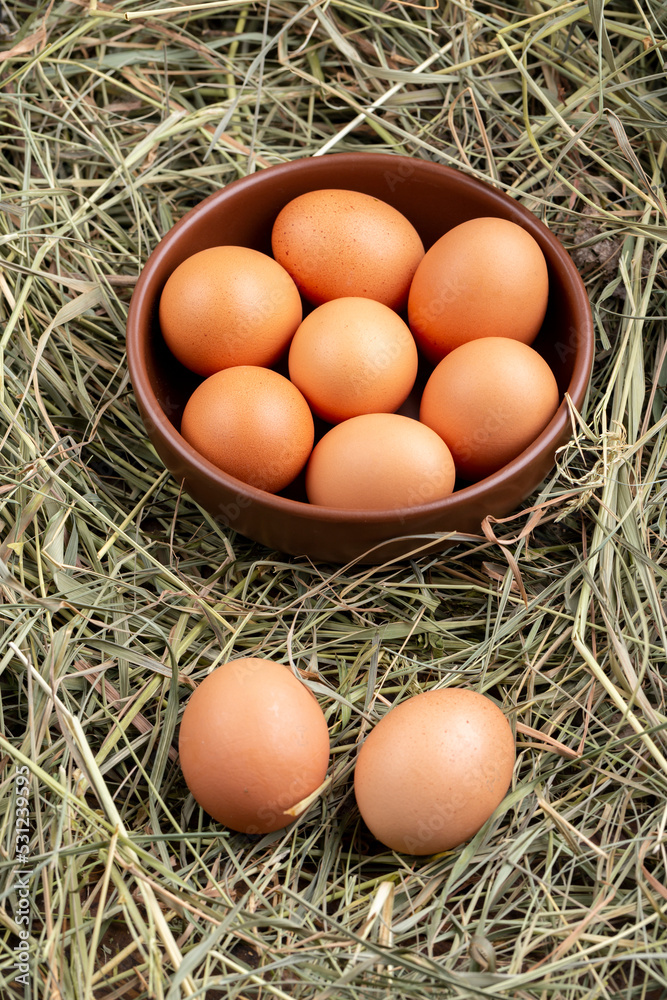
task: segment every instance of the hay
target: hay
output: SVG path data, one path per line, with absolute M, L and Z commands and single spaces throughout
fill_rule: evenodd
M 1 996 L 107 1000 L 117 997 L 348 1000 L 478 997 L 529 1000 L 657 1000 L 667 995 L 665 656 L 666 413 L 664 110 L 667 15 L 660 0 L 398 3 L 355 0 L 180 5 L 92 0 L 4 0 L 0 8 L 1 194 L 0 568 L 2 813 Z M 165 472 L 146 437 L 129 383 L 124 351 L 124 322 L 134 282 L 152 246 L 189 207 L 235 178 L 268 165 L 328 151 L 379 149 L 449 163 L 502 188 L 537 214 L 570 248 L 587 284 L 596 320 L 597 356 L 588 402 L 551 478 L 494 536 L 401 564 L 370 568 L 315 565 L 265 550 L 210 519 Z M 494 696 L 517 728 L 518 758 L 512 790 L 491 821 L 464 848 L 424 860 L 390 854 L 370 837 L 355 810 L 351 779 L 358 742 L 387 704 L 434 685 L 465 684 Z M 179 714 L 192 687 L 218 663 L 242 654 L 269 656 L 302 671 L 326 712 L 332 739 L 331 783 L 294 827 L 259 839 L 230 834 L 203 815 L 187 794 L 175 754 Z M 28 953 L 28 993 L 19 978 L 24 947 Z

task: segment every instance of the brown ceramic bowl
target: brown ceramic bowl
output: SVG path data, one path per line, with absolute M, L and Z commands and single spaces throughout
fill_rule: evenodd
M 581 408 L 589 380 L 595 347 L 591 310 L 581 278 L 563 246 L 534 215 L 501 192 L 451 168 L 433 162 L 387 154 L 367 152 L 334 154 L 302 159 L 263 170 L 233 182 L 192 208 L 164 237 L 147 260 L 133 295 L 126 326 L 129 369 L 137 402 L 149 436 L 166 467 L 202 507 L 241 534 L 285 553 L 340 563 L 356 558 L 371 564 L 403 556 L 424 544 L 435 550 L 450 544 L 451 534 L 479 533 L 485 515 L 504 516 L 516 509 L 553 468 L 555 452 L 570 436 L 570 419 L 565 399 L 547 427 L 523 453 L 496 473 L 472 485 L 464 485 L 444 500 L 397 511 L 378 512 L 337 510 L 309 504 L 299 480 L 280 495 L 271 495 L 227 475 L 198 454 L 179 434 L 180 418 L 188 395 L 199 381 L 173 358 L 163 342 L 158 323 L 158 303 L 164 283 L 178 264 L 197 251 L 219 244 L 245 245 L 269 253 L 272 224 L 283 205 L 305 191 L 330 187 L 355 189 L 375 196 L 398 208 L 417 227 L 427 249 L 448 229 L 475 216 L 496 216 L 516 222 L 534 236 L 546 256 L 550 279 L 550 297 L 546 320 L 534 346 L 547 359 L 555 374 L 562 394 L 568 392 L 576 408 Z

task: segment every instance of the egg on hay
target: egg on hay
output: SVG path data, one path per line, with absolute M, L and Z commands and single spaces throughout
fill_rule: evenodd
M 291 810 L 319 788 L 325 778 L 329 761 L 329 734 L 325 716 L 313 694 L 284 664 L 256 657 L 245 657 L 229 661 L 208 674 L 189 697 L 183 714 L 179 732 L 180 765 L 187 785 L 196 801 L 213 819 L 235 831 L 249 834 L 266 833 L 281 829 L 296 819 Z
M 430 690 L 407 699 L 389 710 L 367 736 L 358 754 L 354 777 L 355 796 L 362 818 L 375 838 L 392 850 L 413 855 L 425 855 L 446 851 L 459 846 L 476 834 L 505 797 L 511 781 L 515 759 L 514 735 L 505 715 L 491 699 L 471 689 L 446 688 Z

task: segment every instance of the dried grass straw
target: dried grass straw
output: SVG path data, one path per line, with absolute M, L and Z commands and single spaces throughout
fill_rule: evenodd
M 658 1000 L 667 996 L 666 617 L 665 197 L 667 16 L 660 0 L 402 3 L 335 0 L 179 4 L 91 0 L 4 0 L 0 6 L 0 245 L 0 441 L 0 657 L 2 770 L 0 995 L 65 1000 L 215 998 L 339 1000 L 481 998 L 524 1000 Z M 571 250 L 587 284 L 596 320 L 597 356 L 589 398 L 551 477 L 517 514 L 444 552 L 375 568 L 314 565 L 267 551 L 213 521 L 167 475 L 146 438 L 127 376 L 123 327 L 132 287 L 151 248 L 188 208 L 238 176 L 306 155 L 367 148 L 450 163 L 503 189 L 540 216 Z M 518 758 L 512 790 L 492 821 L 464 848 L 424 860 L 393 855 L 369 838 L 354 806 L 351 778 L 358 741 L 391 702 L 435 685 L 467 684 L 498 699 L 517 729 Z M 178 718 L 191 688 L 219 663 L 243 654 L 273 657 L 300 672 L 325 708 L 332 735 L 333 776 L 302 818 L 286 831 L 254 840 L 227 832 L 205 818 L 187 795 L 176 756 Z M 29 986 L 17 979 L 26 954 Z

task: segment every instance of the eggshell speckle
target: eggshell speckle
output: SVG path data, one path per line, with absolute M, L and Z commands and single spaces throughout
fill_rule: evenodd
M 454 465 L 449 449 L 435 432 L 417 421 L 403 415 L 391 413 L 373 413 L 352 417 L 329 430 L 314 448 L 306 470 L 306 490 L 311 503 L 346 509 L 375 510 L 389 510 L 412 506 L 444 498 L 452 492 L 455 479 Z
M 409 854 L 424 855 L 448 850 L 462 844 L 476 833 L 499 805 L 508 790 L 515 760 L 515 747 L 512 731 L 504 714 L 489 698 L 471 690 L 447 688 L 428 691 L 408 699 L 390 710 L 373 729 L 361 747 L 356 764 L 354 782 L 355 795 L 361 815 L 373 835 L 391 849 Z
M 531 344 L 539 331 L 546 312 L 549 287 L 548 271 L 545 258 L 536 240 L 525 230 L 511 221 L 493 217 L 482 217 L 469 220 L 448 231 L 426 253 L 415 273 L 409 293 L 408 312 L 409 325 L 420 349 L 429 360 L 436 362 L 460 345 L 473 339 L 488 337 L 505 337 Z
M 363 413 L 392 412 L 399 408 L 411 391 L 417 374 L 418 360 L 417 347 L 410 331 L 398 314 L 382 303 L 366 298 L 352 297 L 332 300 L 319 306 L 302 321 L 292 341 L 289 353 L 289 371 L 291 380 L 298 386 L 316 414 L 331 424 Z
M 433 371 L 423 392 L 420 409 L 420 420 L 439 434 L 450 448 L 458 474 L 469 481 L 476 481 L 496 471 L 516 457 L 538 437 L 554 415 L 559 405 L 559 389 L 554 375 L 546 361 L 531 346 L 505 338 L 485 338 L 462 345 L 445 357 Z
M 314 424 L 312 414 L 305 399 L 294 384 L 274 370 L 252 366 L 238 366 L 215 373 L 199 385 L 187 402 L 182 418 L 181 434 L 199 453 L 223 471 L 251 485 L 270 492 L 277 492 L 293 481 L 308 460 L 314 441 Z
M 397 210 L 382 200 L 358 191 L 325 189 L 305 193 L 290 201 L 277 216 L 272 230 L 272 248 L 274 256 L 292 276 L 303 295 L 315 305 L 335 298 L 360 296 L 375 299 L 395 309 L 401 309 L 406 303 L 411 280 L 424 253 L 422 241 L 414 226 Z
M 329 759 L 329 738 L 326 720 L 317 700 L 286 666 L 258 658 L 243 658 L 228 662 L 208 675 L 190 696 L 183 714 L 179 735 L 180 763 L 186 783 L 198 804 L 217 821 L 234 830 L 250 834 L 272 832 L 289 824 L 295 817 L 285 813 L 318 788 L 325 778 Z
M 181 363 L 198 374 L 206 376 L 234 365 L 268 366 L 276 362 L 285 351 L 302 317 L 302 303 L 297 287 L 287 272 L 272 258 L 251 248 L 235 246 L 219 246 L 200 251 L 183 261 L 170 276 L 162 292 L 159 307 L 160 327 L 167 346 Z

